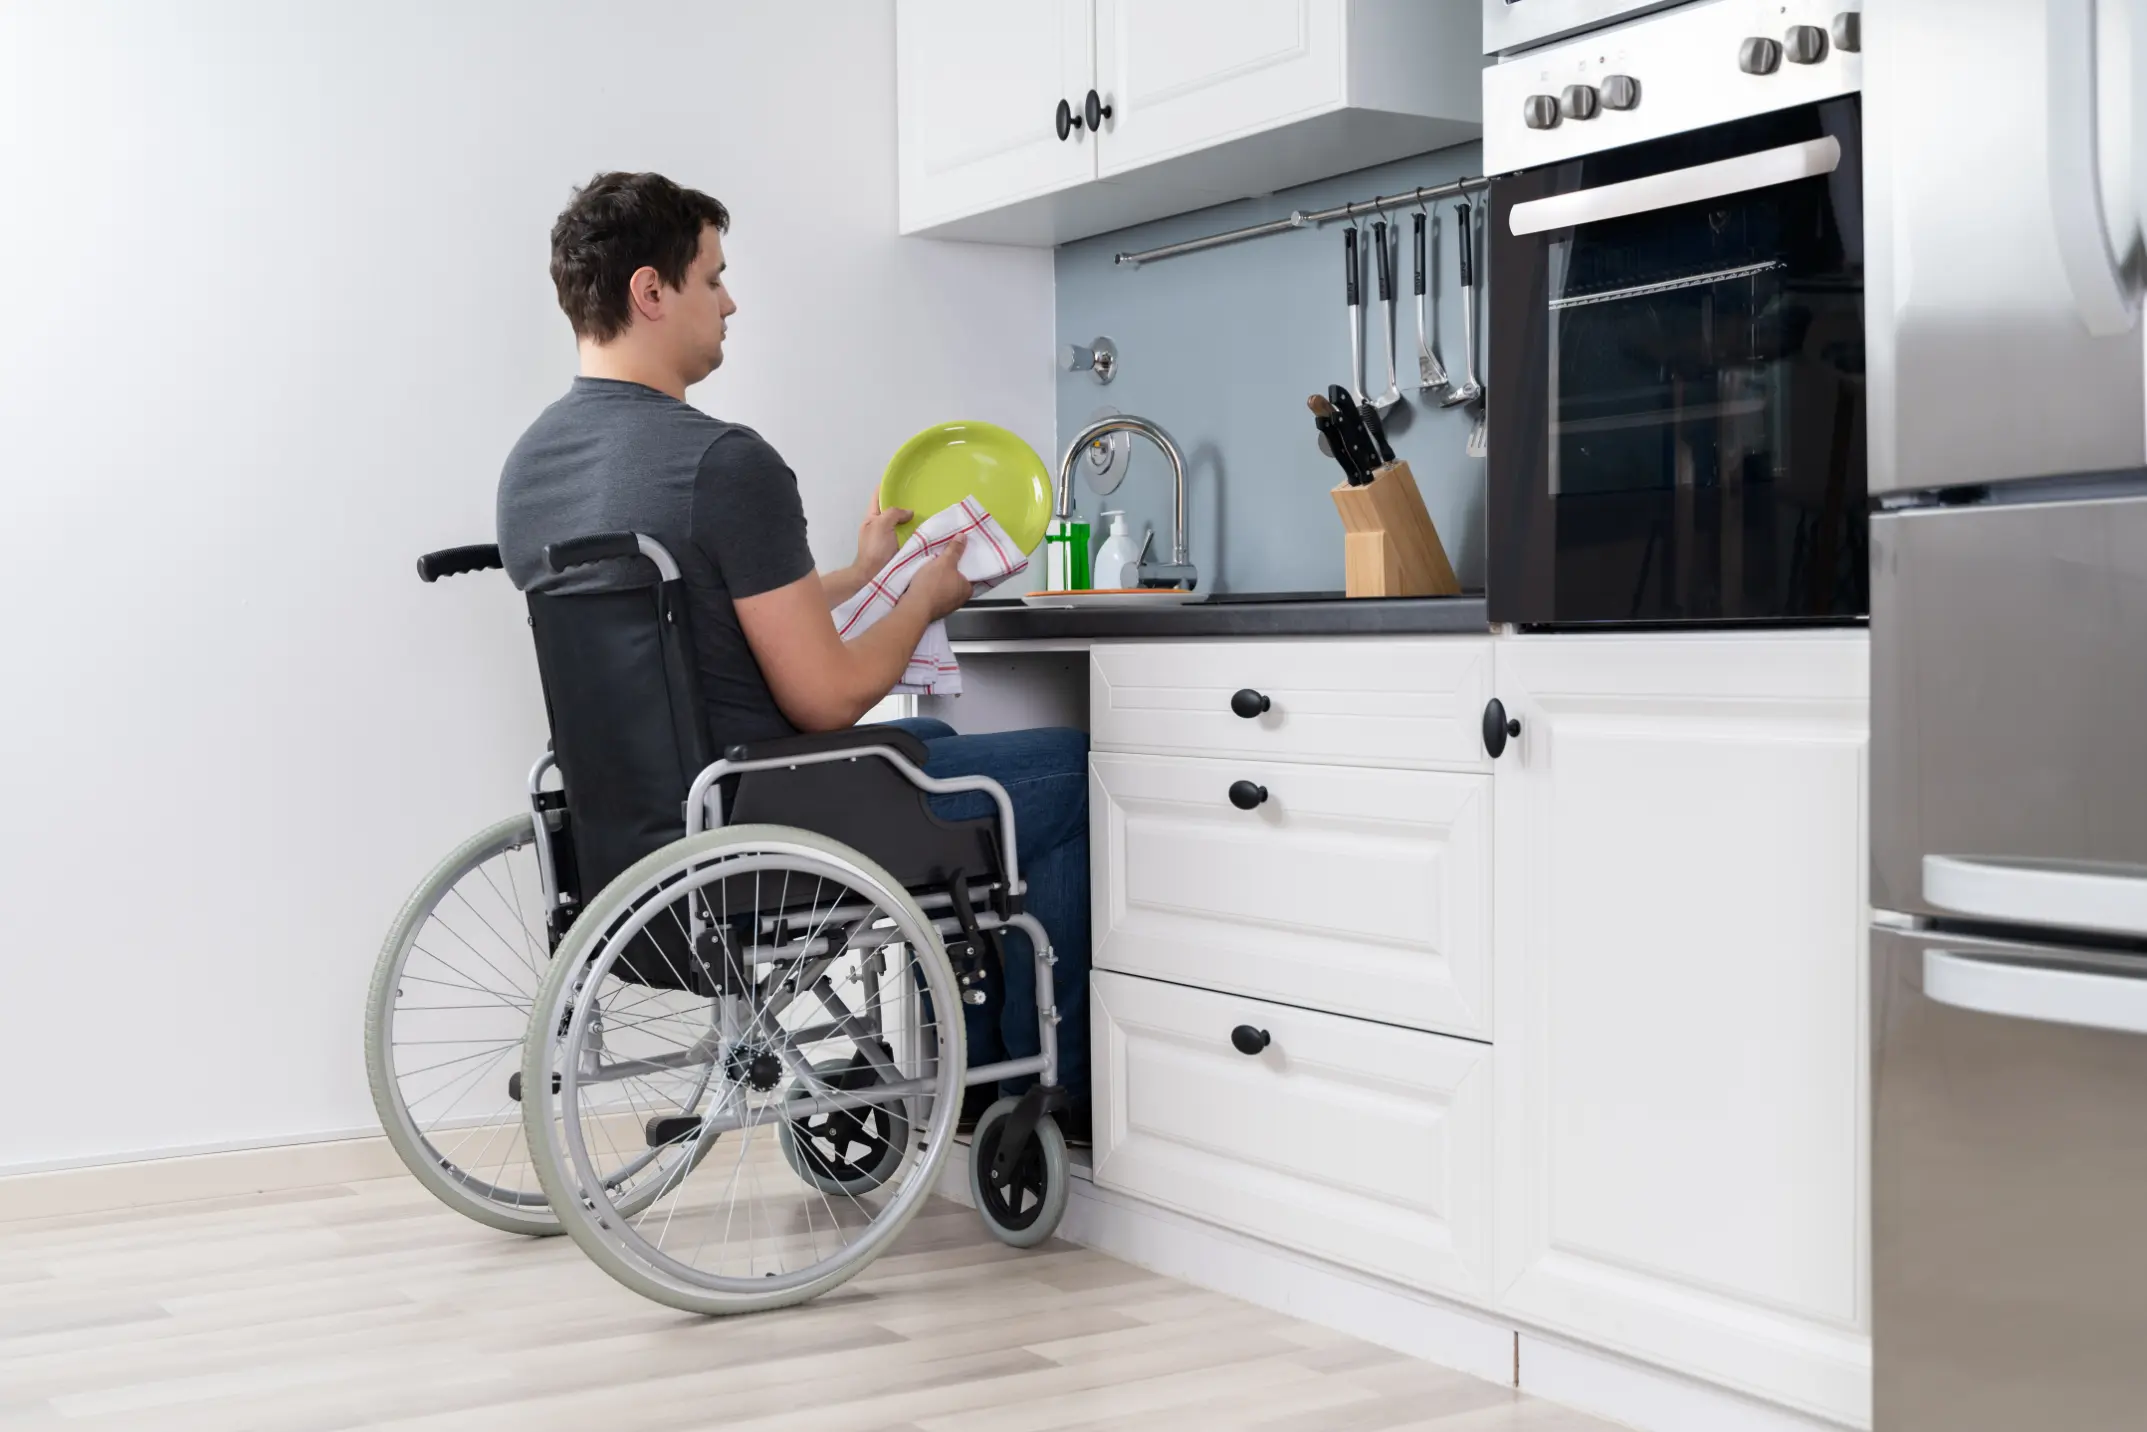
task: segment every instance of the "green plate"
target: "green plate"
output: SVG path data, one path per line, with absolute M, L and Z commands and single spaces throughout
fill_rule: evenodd
M 1032 553 L 1043 539 L 1051 516 L 1052 496 L 1049 470 L 1034 450 L 1014 433 L 984 421 L 955 421 L 928 428 L 906 441 L 888 463 L 878 489 L 882 508 L 902 507 L 913 511 L 912 519 L 898 528 L 898 538 L 905 540 L 921 521 L 974 495 L 1025 554 Z

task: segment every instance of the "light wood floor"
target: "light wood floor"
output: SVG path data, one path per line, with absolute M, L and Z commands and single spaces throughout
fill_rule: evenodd
M 704 1321 L 648 1303 L 611 1282 L 564 1239 L 526 1241 L 479 1227 L 440 1207 L 406 1178 L 121 1213 L 0 1224 L 0 1428 L 174 1432 L 380 1428 L 403 1432 L 642 1432 L 704 1428 L 735 1432 L 1039 1432 L 1043 1429 L 1265 1429 L 1269 1432 L 1612 1432 L 1611 1425 L 1066 1245 L 1019 1254 L 988 1240 L 971 1210 L 935 1199 L 891 1252 L 842 1290 L 803 1308 L 739 1319 Z

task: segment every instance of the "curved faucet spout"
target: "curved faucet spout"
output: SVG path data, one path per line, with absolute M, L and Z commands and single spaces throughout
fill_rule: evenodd
M 1055 484 L 1054 517 L 1068 520 L 1073 514 L 1072 478 L 1078 456 L 1094 441 L 1120 431 L 1144 437 L 1160 450 L 1171 467 L 1173 486 L 1173 530 L 1169 563 L 1141 562 L 1142 585 L 1180 586 L 1192 591 L 1198 577 L 1188 555 L 1184 461 L 1178 445 L 1162 427 L 1145 418 L 1123 414 L 1093 422 L 1073 437 L 1061 461 Z

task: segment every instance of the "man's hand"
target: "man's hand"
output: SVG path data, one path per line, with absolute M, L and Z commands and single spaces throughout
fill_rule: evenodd
M 882 510 L 875 490 L 868 519 L 860 527 L 857 559 L 849 567 L 819 574 L 826 605 L 831 612 L 876 577 L 899 550 L 896 528 L 914 515 L 909 509 L 897 508 Z
M 929 611 L 929 620 L 939 620 L 956 610 L 970 599 L 973 589 L 971 582 L 960 573 L 959 565 L 966 543 L 966 537 L 956 536 L 931 558 L 911 581 L 905 596 L 923 603 Z
M 911 510 L 902 508 L 882 509 L 876 489 L 867 520 L 860 526 L 855 567 L 861 582 L 872 578 L 893 558 L 900 546 L 895 530 L 914 515 Z

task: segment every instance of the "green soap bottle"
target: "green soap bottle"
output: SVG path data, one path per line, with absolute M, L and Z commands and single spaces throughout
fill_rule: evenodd
M 1091 588 L 1090 553 L 1090 527 L 1077 516 L 1070 519 L 1054 519 L 1046 535 L 1045 589 L 1058 591 L 1082 591 Z

